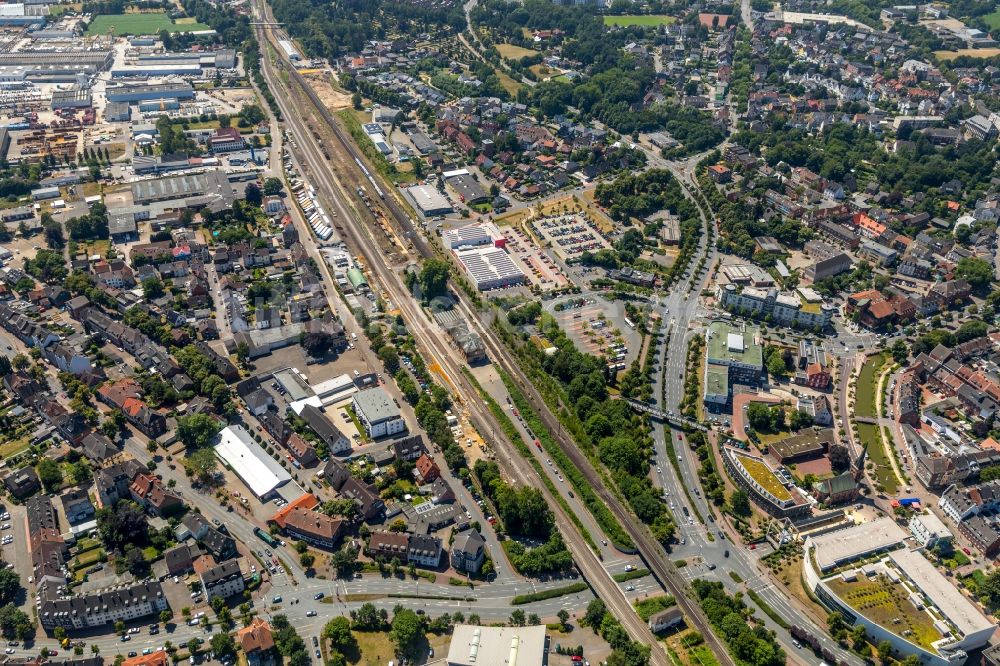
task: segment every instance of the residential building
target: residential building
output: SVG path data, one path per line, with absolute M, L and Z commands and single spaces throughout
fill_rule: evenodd
M 243 653 L 246 657 L 249 666 L 268 666 L 274 662 L 274 642 L 271 627 L 265 620 L 258 616 L 252 619 L 249 625 L 238 630 L 236 637 Z
M 62 627 L 68 629 L 82 629 L 103 627 L 121 620 L 127 623 L 168 609 L 168 603 L 159 583 L 154 581 L 96 591 L 83 595 L 71 597 L 41 599 L 38 608 L 38 619 L 41 625 L 47 629 Z
M 439 566 L 442 552 L 441 542 L 438 538 L 427 535 L 419 534 L 414 534 L 409 537 L 407 556 L 407 561 L 424 567 L 435 568 Z
M 382 531 L 373 531 L 370 537 L 367 552 L 373 558 L 388 561 L 397 560 L 401 562 L 407 561 L 409 548 L 410 534 Z
M 722 307 L 731 312 L 743 314 L 758 319 L 766 319 L 780 325 L 802 329 L 823 330 L 829 327 L 836 310 L 835 306 L 825 303 L 814 304 L 806 302 L 793 295 L 781 294 L 774 288 L 767 290 L 745 287 L 740 292 L 734 284 L 719 288 L 717 296 Z
M 471 573 L 477 573 L 483 565 L 486 555 L 486 542 L 478 530 L 470 529 L 456 535 L 452 543 L 451 564 L 456 570 Z
M 209 602 L 214 598 L 219 597 L 224 599 L 243 592 L 246 586 L 237 560 L 229 560 L 203 571 L 200 575 L 203 589 Z
M 666 630 L 684 622 L 684 615 L 682 610 L 677 606 L 673 606 L 653 614 L 649 619 L 648 624 L 651 631 L 658 633 Z
M 326 416 L 321 409 L 307 403 L 303 408 L 300 415 L 327 446 L 331 455 L 343 455 L 351 451 L 351 442 Z
M 922 548 L 933 548 L 940 542 L 947 542 L 952 540 L 953 536 L 944 523 L 932 511 L 912 516 L 908 524 L 910 530 L 917 542 Z
M 380 386 L 355 393 L 352 398 L 352 406 L 356 414 L 369 436 L 374 439 L 401 433 L 406 430 L 406 425 L 398 407 L 390 396 Z

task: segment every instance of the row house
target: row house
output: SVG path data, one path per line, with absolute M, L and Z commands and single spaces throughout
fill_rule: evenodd
M 168 610 L 169 606 L 159 582 L 153 581 L 93 592 L 83 595 L 65 598 L 45 599 L 40 601 L 37 606 L 37 614 L 40 624 L 47 629 L 63 628 L 76 630 L 102 627 L 122 621 L 127 623 Z

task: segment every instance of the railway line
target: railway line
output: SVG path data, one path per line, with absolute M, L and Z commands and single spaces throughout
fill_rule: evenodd
M 501 426 L 481 401 L 467 398 L 478 394 L 461 370 L 464 364 L 433 321 L 411 297 L 390 258 L 396 251 L 383 247 L 375 231 L 379 222 L 358 195 L 333 174 L 342 171 L 355 182 L 366 178 L 377 187 L 375 179 L 363 164 L 363 156 L 318 97 L 295 69 L 283 63 L 288 75 L 288 95 L 276 94 L 278 103 L 296 139 L 302 166 L 331 210 L 340 211 L 338 230 L 350 247 L 367 259 L 369 269 L 387 292 L 394 306 L 402 310 L 421 348 L 429 352 L 449 378 L 480 432 L 503 433 Z M 516 379 L 562 447 L 629 532 L 654 575 L 673 593 L 694 627 L 700 630 L 723 664 L 732 665 L 731 657 L 712 632 L 699 608 L 686 597 L 684 585 L 658 543 L 607 488 L 597 471 L 567 436 L 516 363 L 509 359 L 509 352 L 458 291 L 459 298 L 459 308 L 482 337 L 494 361 Z M 633 639 L 652 646 L 659 644 L 584 539 L 529 465 L 518 465 L 519 453 L 500 435 L 494 441 L 502 467 L 515 482 L 540 489 L 555 514 L 559 529 L 580 571 Z M 415 227 L 414 223 L 393 196 L 377 188 L 375 206 L 384 205 L 410 248 L 425 259 L 435 253 Z M 268 22 L 255 25 L 261 44 L 273 44 L 275 28 L 270 12 L 263 0 L 255 0 L 254 5 L 259 17 Z M 264 73 L 271 86 L 280 91 L 281 79 L 265 48 L 262 60 Z M 664 650 L 653 649 L 650 663 L 666 666 L 669 662 Z M 336 140 L 322 145 L 312 120 Z M 333 280 L 325 261 L 320 262 L 327 280 Z M 309 230 L 304 230 L 314 252 L 318 252 Z M 309 110 L 296 105 L 302 101 L 308 102 Z M 405 255 L 398 264 L 407 263 Z

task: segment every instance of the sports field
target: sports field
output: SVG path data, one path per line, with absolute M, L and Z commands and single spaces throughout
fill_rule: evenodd
M 97 15 L 88 26 L 87 35 L 106 35 L 110 29 L 115 36 L 137 35 L 154 35 L 163 30 L 173 33 L 209 30 L 209 26 L 195 22 L 174 23 L 164 12 L 151 12 L 147 13 L 134 13 L 115 15 Z
M 974 58 L 992 58 L 1000 55 L 1000 48 L 980 48 L 976 49 L 964 49 L 953 51 L 935 51 L 934 54 L 939 60 L 946 61 L 954 60 L 962 56 L 966 56 Z
M 617 15 L 615 16 L 604 16 L 604 21 L 605 25 L 618 26 L 630 26 L 634 25 L 643 26 L 656 26 L 673 24 L 676 20 L 674 16 L 660 15 Z

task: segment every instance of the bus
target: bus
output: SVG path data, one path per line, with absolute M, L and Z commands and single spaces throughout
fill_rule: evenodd
M 258 526 L 253 529 L 253 534 L 259 538 L 271 547 L 274 548 L 278 546 L 280 542 L 268 533 L 262 530 Z

